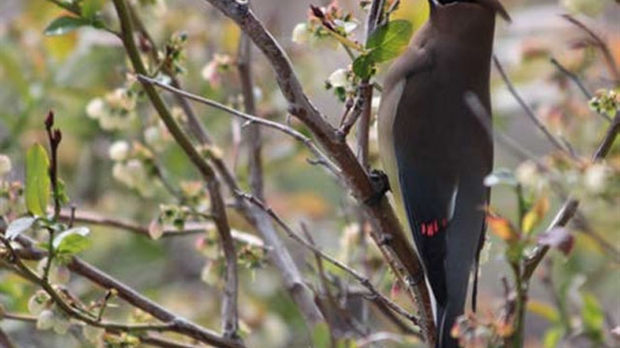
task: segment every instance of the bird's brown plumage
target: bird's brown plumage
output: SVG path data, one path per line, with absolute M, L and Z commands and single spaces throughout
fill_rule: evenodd
M 379 143 L 382 162 L 389 178 L 400 215 L 407 216 L 407 221 L 423 263 L 438 307 L 437 324 L 440 333 L 438 340 L 440 348 L 457 344 L 449 337 L 449 330 L 455 317 L 462 313 L 471 269 L 480 247 L 484 226 L 483 206 L 488 203 L 488 191 L 483 184 L 483 178 L 492 170 L 493 158 L 492 136 L 487 129 L 465 104 L 465 93 L 474 93 L 486 109 L 490 111 L 489 74 L 496 12 L 506 13 L 497 0 L 476 0 L 432 6 L 429 20 L 414 36 L 408 48 L 394 63 L 385 76 L 382 100 L 379 111 Z

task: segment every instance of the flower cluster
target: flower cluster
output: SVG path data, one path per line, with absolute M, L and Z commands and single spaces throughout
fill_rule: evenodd
M 132 90 L 125 88 L 118 88 L 102 97 L 92 99 L 88 104 L 86 108 L 86 114 L 91 118 L 98 121 L 101 128 L 105 130 L 120 130 L 127 129 L 133 123 L 136 118 L 136 114 L 135 110 L 136 106 L 137 94 Z
M 153 177 L 156 173 L 156 169 L 153 163 L 153 155 L 151 151 L 142 144 L 135 141 L 131 147 L 126 141 L 117 141 L 110 146 L 109 151 L 109 157 L 115 162 L 112 173 L 114 178 L 128 187 L 137 190 L 142 196 L 153 196 L 155 188 L 153 184 Z
M 307 22 L 297 24 L 294 29 L 292 35 L 292 41 L 299 44 L 308 43 L 314 44 L 323 39 L 336 36 L 342 38 L 347 39 L 351 38 L 354 31 L 359 25 L 358 21 L 349 13 L 342 10 L 339 6 L 337 1 L 332 1 L 327 7 L 313 7 L 308 13 L 308 18 Z M 331 41 L 335 43 L 338 41 Z
M 514 331 L 512 319 L 501 315 L 496 319 L 490 314 L 484 318 L 480 315 L 469 314 L 459 317 L 455 323 L 451 331 L 451 336 L 458 339 L 459 347 L 472 348 L 503 347 L 503 339 L 510 336 Z
M 612 89 L 608 90 L 601 90 L 597 91 L 595 96 L 589 101 L 590 108 L 600 114 L 605 114 L 610 117 L 614 117 L 619 110 L 620 112 L 620 90 L 616 89 Z
M 231 56 L 224 54 L 215 54 L 212 59 L 202 70 L 201 74 L 204 79 L 214 88 L 218 88 L 221 84 L 223 76 L 233 68 L 233 60 Z

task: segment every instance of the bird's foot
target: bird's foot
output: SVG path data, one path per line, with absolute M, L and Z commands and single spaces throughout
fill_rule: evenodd
M 374 193 L 364 201 L 365 204 L 372 206 L 378 204 L 384 196 L 386 192 L 390 190 L 390 186 L 388 177 L 385 172 L 377 169 L 372 169 L 369 176 L 372 184 Z

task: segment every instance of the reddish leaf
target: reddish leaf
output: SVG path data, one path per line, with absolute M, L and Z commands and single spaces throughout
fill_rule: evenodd
M 574 246 L 574 237 L 566 228 L 560 227 L 551 229 L 550 231 L 544 233 L 539 236 L 538 241 L 540 244 L 555 248 L 561 251 L 564 255 L 568 255 L 572 250 Z
M 513 244 L 519 240 L 519 234 L 510 221 L 496 214 L 491 211 L 488 211 L 487 216 L 487 221 L 493 233 L 509 244 Z

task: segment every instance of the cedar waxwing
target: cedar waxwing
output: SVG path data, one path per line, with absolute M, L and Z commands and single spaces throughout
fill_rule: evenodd
M 489 81 L 496 12 L 508 20 L 508 15 L 498 0 L 430 0 L 430 18 L 414 35 L 407 50 L 391 66 L 384 79 L 383 95 L 378 114 L 380 155 L 401 217 L 405 214 L 435 300 L 435 317 L 437 329 L 437 348 L 458 347 L 458 343 L 450 334 L 455 319 L 463 313 L 472 266 L 476 276 L 479 252 L 484 240 L 485 218 L 484 208 L 489 202 L 489 191 L 483 184 L 484 177 L 491 172 L 493 164 L 493 143 L 489 125 L 484 125 L 465 103 L 466 93 L 474 93 L 490 115 Z

